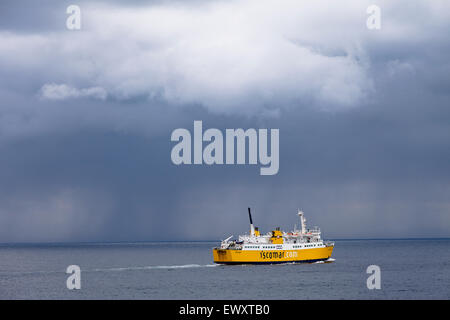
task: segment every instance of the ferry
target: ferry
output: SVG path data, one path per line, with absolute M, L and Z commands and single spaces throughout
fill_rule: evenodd
M 250 221 L 250 233 L 239 236 L 238 240 L 231 240 L 233 236 L 231 236 L 221 242 L 220 247 L 213 248 L 213 258 L 215 263 L 220 264 L 268 264 L 291 263 L 309 263 L 321 261 L 331 261 L 331 255 L 334 248 L 334 242 L 329 242 L 321 240 L 321 232 L 319 228 L 307 229 L 306 222 L 303 211 L 299 210 L 298 215 L 300 219 L 300 230 L 295 226 L 293 231 L 289 232 L 281 231 L 279 227 L 272 231 L 265 234 L 261 235 L 259 230 L 253 224 L 250 208 L 248 208 L 248 212 Z

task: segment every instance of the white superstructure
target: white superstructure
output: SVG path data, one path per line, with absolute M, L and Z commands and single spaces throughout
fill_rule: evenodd
M 295 226 L 291 232 L 287 232 L 281 231 L 279 227 L 272 231 L 262 235 L 260 235 L 258 228 L 255 228 L 252 221 L 250 210 L 249 207 L 250 229 L 249 234 L 241 235 L 239 236 L 238 240 L 230 240 L 232 236 L 222 241 L 220 249 L 225 249 L 258 250 L 293 250 L 313 248 L 318 248 L 335 245 L 334 243 L 328 242 L 324 242 L 321 238 L 321 233 L 320 228 L 316 227 L 308 229 L 306 225 L 306 221 L 303 211 L 299 210 L 297 214 L 300 220 L 300 230 Z

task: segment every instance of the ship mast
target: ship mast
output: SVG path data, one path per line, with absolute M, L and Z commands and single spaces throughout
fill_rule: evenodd
M 306 218 L 304 216 L 304 212 L 300 210 L 298 210 L 298 215 L 300 219 L 301 225 L 301 234 L 305 234 L 306 232 Z

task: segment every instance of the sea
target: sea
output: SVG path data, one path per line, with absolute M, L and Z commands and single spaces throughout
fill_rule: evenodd
M 0 244 L 0 299 L 167 299 L 171 300 L 198 299 L 206 300 L 227 299 L 369 299 L 450 299 L 450 239 L 379 239 L 375 240 L 334 240 L 335 248 L 331 260 L 326 263 L 263 265 L 241 265 L 225 266 L 213 264 L 211 249 L 220 242 L 168 242 L 45 244 Z M 67 280 L 72 274 L 65 273 L 69 265 L 77 265 L 80 269 L 80 289 L 68 289 Z M 380 289 L 368 289 L 367 281 L 373 274 L 368 266 L 378 265 Z

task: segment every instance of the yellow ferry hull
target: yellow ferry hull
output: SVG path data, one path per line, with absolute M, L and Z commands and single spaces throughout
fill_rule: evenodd
M 334 247 L 332 246 L 326 246 L 328 247 L 291 250 L 242 250 L 222 249 L 214 248 L 213 251 L 214 262 L 220 264 L 265 264 L 288 263 L 308 263 L 326 260 L 330 258 Z

